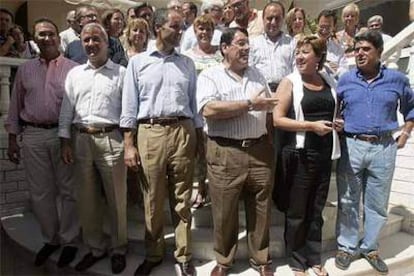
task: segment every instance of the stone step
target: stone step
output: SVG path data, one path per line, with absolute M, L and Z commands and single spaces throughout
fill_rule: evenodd
M 380 243 L 381 255 L 390 268 L 390 275 L 409 275 L 414 272 L 414 236 L 403 232 L 396 232 L 381 239 Z M 14 216 L 2 218 L 2 226 L 10 239 L 15 245 L 31 253 L 30 259 L 34 259 L 35 253 L 42 247 L 42 241 L 39 226 L 31 212 Z M 109 259 L 104 259 L 92 267 L 85 273 L 80 274 L 73 270 L 74 265 L 79 261 L 86 251 L 84 247 L 80 246 L 80 251 L 77 257 L 70 267 L 65 269 L 57 269 L 56 264 L 60 252 L 54 253 L 44 268 L 44 275 L 111 275 Z M 355 260 L 347 271 L 343 271 L 336 268 L 334 264 L 334 251 L 329 251 L 323 254 L 323 260 L 326 261 L 325 267 L 331 275 L 364 276 L 375 275 L 374 271 L 364 259 Z M 144 257 L 141 245 L 137 251 L 134 245 L 130 245 L 127 260 L 127 267 L 121 275 L 133 275 L 136 268 L 143 260 Z M 162 265 L 156 268 L 151 275 L 157 276 L 174 275 L 174 260 L 170 249 L 168 251 Z M 248 265 L 247 260 L 238 256 L 234 266 L 229 275 L 238 275 L 245 276 L 258 275 Z M 194 256 L 193 261 L 199 276 L 209 275 L 215 264 L 214 257 L 207 260 L 198 258 Z M 273 261 L 274 275 L 290 276 L 293 275 L 286 263 L 286 259 L 273 257 Z M 30 271 L 29 267 L 23 271 Z M 314 275 L 311 271 L 308 275 Z M 277 245 L 273 242 L 272 247 Z M 195 250 L 199 249 L 194 245 Z M 33 273 L 26 275 L 35 275 Z

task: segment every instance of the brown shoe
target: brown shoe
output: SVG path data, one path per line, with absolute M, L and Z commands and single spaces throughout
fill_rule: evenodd
M 260 276 L 273 276 L 274 274 L 271 264 L 259 265 L 255 265 L 251 264 L 251 267 L 258 272 Z
M 210 276 L 226 276 L 229 270 L 229 268 L 227 267 L 225 267 L 221 265 L 217 264 L 211 272 Z

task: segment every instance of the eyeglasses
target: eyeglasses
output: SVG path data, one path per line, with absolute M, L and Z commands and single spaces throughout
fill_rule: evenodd
M 230 44 L 237 47 L 240 48 L 248 47 L 249 45 L 249 41 L 247 40 L 241 40 L 233 42 Z
M 80 16 L 80 19 L 84 19 L 87 18 L 93 20 L 97 19 L 97 15 L 95 14 L 88 14 L 86 15 Z

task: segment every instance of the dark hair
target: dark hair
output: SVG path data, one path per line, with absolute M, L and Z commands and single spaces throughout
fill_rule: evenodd
M 121 14 L 124 21 L 124 24 L 123 29 L 125 26 L 125 17 L 122 11 L 118 9 L 109 9 L 111 10 L 106 10 L 103 14 L 101 18 L 102 20 L 102 24 L 108 33 L 110 30 L 110 28 L 111 22 L 110 22 L 112 18 L 115 13 L 119 13 Z
M 189 8 L 192 13 L 193 13 L 196 17 L 198 13 L 198 9 L 197 6 L 193 3 L 195 2 L 188 1 L 186 2 L 184 2 L 183 5 L 185 4 L 189 4 Z
M 354 40 L 355 44 L 358 42 L 362 41 L 366 41 L 372 44 L 376 49 L 383 50 L 383 46 L 384 44 L 381 33 L 375 30 L 366 30 L 368 31 L 358 33 L 355 37 Z
M 14 22 L 14 17 L 13 13 L 9 10 L 5 8 L 0 8 L 0 12 L 6 13 L 7 14 L 11 17 L 11 21 Z
M 35 35 L 35 29 L 38 24 L 44 23 L 48 23 L 54 26 L 54 27 L 56 31 L 56 35 L 59 35 L 59 30 L 57 26 L 53 21 L 48 18 L 44 17 L 36 19 L 33 25 L 33 35 Z
M 223 44 L 230 45 L 234 38 L 234 37 L 237 32 L 241 32 L 247 36 L 248 38 L 248 33 L 246 29 L 238 27 L 233 27 L 231 28 L 227 28 L 223 30 L 220 41 L 220 51 L 223 56 L 224 56 L 221 45 Z
M 318 23 L 319 21 L 322 16 L 325 17 L 333 17 L 334 22 L 334 26 L 336 26 L 337 22 L 337 16 L 335 11 L 331 10 L 322 10 L 319 14 L 317 18 Z
M 320 59 L 318 66 L 318 70 L 321 70 L 326 59 L 327 51 L 326 39 L 320 38 L 314 35 L 309 35 L 307 36 L 301 37 L 298 41 L 296 47 L 296 49 L 298 49 L 305 45 L 310 45 L 312 48 L 315 54 L 315 56 L 319 57 Z
M 139 11 L 144 8 L 150 8 L 153 12 L 153 7 L 146 2 L 143 2 L 143 3 L 133 8 L 136 15 L 137 17 L 139 12 Z
M 265 11 L 268 7 L 273 6 L 279 6 L 282 10 L 283 17 L 285 17 L 285 8 L 283 4 L 279 1 L 278 0 L 274 0 L 269 2 L 264 6 L 263 10 L 263 14 L 262 16 L 264 19 L 265 13 Z

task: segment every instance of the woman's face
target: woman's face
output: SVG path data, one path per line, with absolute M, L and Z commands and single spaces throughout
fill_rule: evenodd
M 229 5 L 226 5 L 223 10 L 223 15 L 222 19 L 223 23 L 230 23 L 234 18 L 234 12 L 233 8 Z
M 214 31 L 211 25 L 209 24 L 199 24 L 194 27 L 194 28 L 198 44 L 210 44 L 213 36 L 213 31 Z
M 130 30 L 129 40 L 132 45 L 138 46 L 138 48 L 143 48 L 146 43 L 148 39 L 147 31 L 146 31 L 145 27 L 141 26 L 142 27 L 135 27 Z
M 304 20 L 305 20 L 303 15 L 301 11 L 296 11 L 294 15 L 294 18 L 292 24 L 292 28 L 294 35 L 301 33 L 303 33 L 305 24 Z
M 320 58 L 316 56 L 314 51 L 311 45 L 309 44 L 305 44 L 295 50 L 296 67 L 301 74 L 311 74 L 318 70 L 317 68 L 320 60 Z
M 118 12 L 115 12 L 112 16 L 110 21 L 111 33 L 114 34 L 119 35 L 121 34 L 124 27 L 124 19 L 122 14 Z
M 345 26 L 350 28 L 354 28 L 357 26 L 359 19 L 356 12 L 352 10 L 345 10 L 343 14 L 342 20 L 343 20 Z

